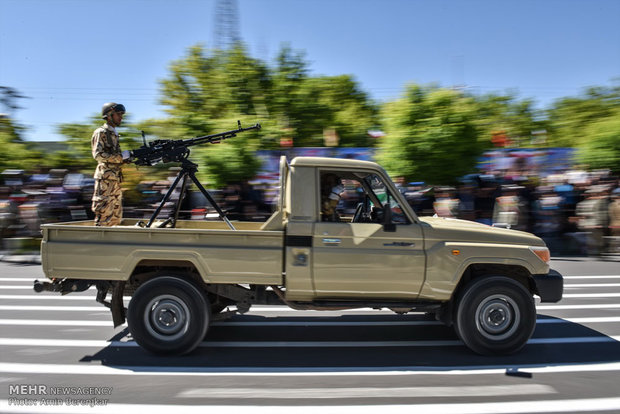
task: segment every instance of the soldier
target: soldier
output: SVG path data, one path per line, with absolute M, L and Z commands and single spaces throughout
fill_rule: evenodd
M 340 178 L 336 175 L 332 173 L 328 173 L 321 176 L 321 215 L 322 221 L 340 222 L 340 217 L 336 210 L 342 194 L 344 191 L 344 187 Z
M 128 150 L 121 152 L 118 134 L 115 127 L 120 126 L 126 109 L 122 104 L 112 103 L 105 103 L 102 108 L 102 116 L 106 123 L 94 131 L 91 141 L 93 158 L 98 162 L 94 176 L 95 180 L 95 186 L 92 201 L 92 210 L 95 215 L 95 226 L 111 226 L 120 224 L 122 217 L 122 192 L 121 188 L 122 176 L 122 164 L 130 159 Z

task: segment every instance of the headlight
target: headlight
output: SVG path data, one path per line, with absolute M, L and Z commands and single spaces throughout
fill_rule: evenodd
M 545 263 L 549 263 L 550 259 L 550 252 L 548 248 L 547 247 L 531 246 L 528 248 Z

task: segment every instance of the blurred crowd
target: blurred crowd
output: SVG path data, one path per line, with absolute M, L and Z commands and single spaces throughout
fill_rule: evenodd
M 409 183 L 405 185 L 397 180 L 396 184 L 418 215 L 436 215 L 440 217 L 470 220 L 485 224 L 530 232 L 542 237 L 555 255 L 599 255 L 620 252 L 620 188 L 618 178 L 606 172 L 567 171 L 562 173 L 549 175 L 545 177 L 496 173 L 492 174 L 471 174 L 462 178 L 460 185 L 453 187 L 425 187 L 423 183 Z
M 589 172 L 572 170 L 543 177 L 503 172 L 471 174 L 461 178 L 459 185 L 454 187 L 431 186 L 421 182 L 406 183 L 402 178 L 395 178 L 395 184 L 417 214 L 421 216 L 436 215 L 440 217 L 470 220 L 485 224 L 530 232 L 542 237 L 555 255 L 600 255 L 620 252 L 620 190 L 618 178 L 606 172 Z M 90 176 L 65 170 L 53 170 L 29 174 L 21 170 L 7 170 L 2 173 L 0 185 L 0 234 L 3 245 L 0 250 L 5 249 L 7 238 L 40 237 L 40 224 L 77 220 L 89 220 L 93 218 L 90 208 L 94 182 Z M 264 221 L 270 216 L 277 198 L 277 177 L 269 176 L 211 191 L 212 195 L 231 220 Z M 137 186 L 138 199 L 124 201 L 124 217 L 149 218 L 174 180 L 176 171 L 172 169 L 168 180 L 142 182 Z M 218 216 L 205 197 L 195 189 L 182 201 L 180 219 L 201 219 Z M 358 199 L 354 188 L 348 188 L 343 195 L 338 208 L 342 210 L 355 209 Z M 162 209 L 162 217 L 174 209 L 179 193 L 178 189 Z
M 92 176 L 63 169 L 54 169 L 44 172 L 27 173 L 23 170 L 6 170 L 0 173 L 0 250 L 7 250 L 7 240 L 18 238 L 36 238 L 41 236 L 40 228 L 41 224 L 94 219 L 91 205 L 94 183 Z M 277 194 L 277 179 L 235 184 L 222 189 L 210 190 L 211 195 L 231 220 L 264 221 L 271 215 Z M 132 192 L 132 197 L 125 197 L 123 204 L 124 217 L 131 218 L 149 219 L 159 205 L 176 177 L 179 168 L 171 168 L 168 179 L 140 182 Z M 207 199 L 191 186 L 181 205 L 179 219 L 203 219 L 211 216 L 215 219 L 219 217 Z M 164 204 L 159 217 L 166 217 L 174 211 L 180 195 L 179 185 L 168 201 Z

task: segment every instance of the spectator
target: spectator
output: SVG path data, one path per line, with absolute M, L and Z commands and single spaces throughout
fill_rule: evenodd
M 502 196 L 496 198 L 493 215 L 493 224 L 498 224 L 505 225 L 513 229 L 524 230 L 525 228 L 523 211 L 524 209 L 523 203 L 519 195 L 519 191 L 523 189 L 523 187 L 511 184 L 502 186 Z
M 605 187 L 600 185 L 596 185 L 586 191 L 586 199 L 578 203 L 576 208 L 576 212 L 578 219 L 578 226 L 581 231 L 586 233 L 587 247 L 588 254 L 595 255 L 601 254 L 605 249 L 605 241 L 604 236 L 609 224 L 609 210 Z

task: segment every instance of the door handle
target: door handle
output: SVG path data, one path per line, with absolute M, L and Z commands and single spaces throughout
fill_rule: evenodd
M 340 245 L 341 241 L 341 239 L 335 238 L 323 238 L 322 241 L 325 245 L 332 246 L 336 246 Z
M 415 246 L 415 243 L 411 242 L 394 242 L 390 243 L 384 243 L 383 245 L 387 247 L 410 247 Z

